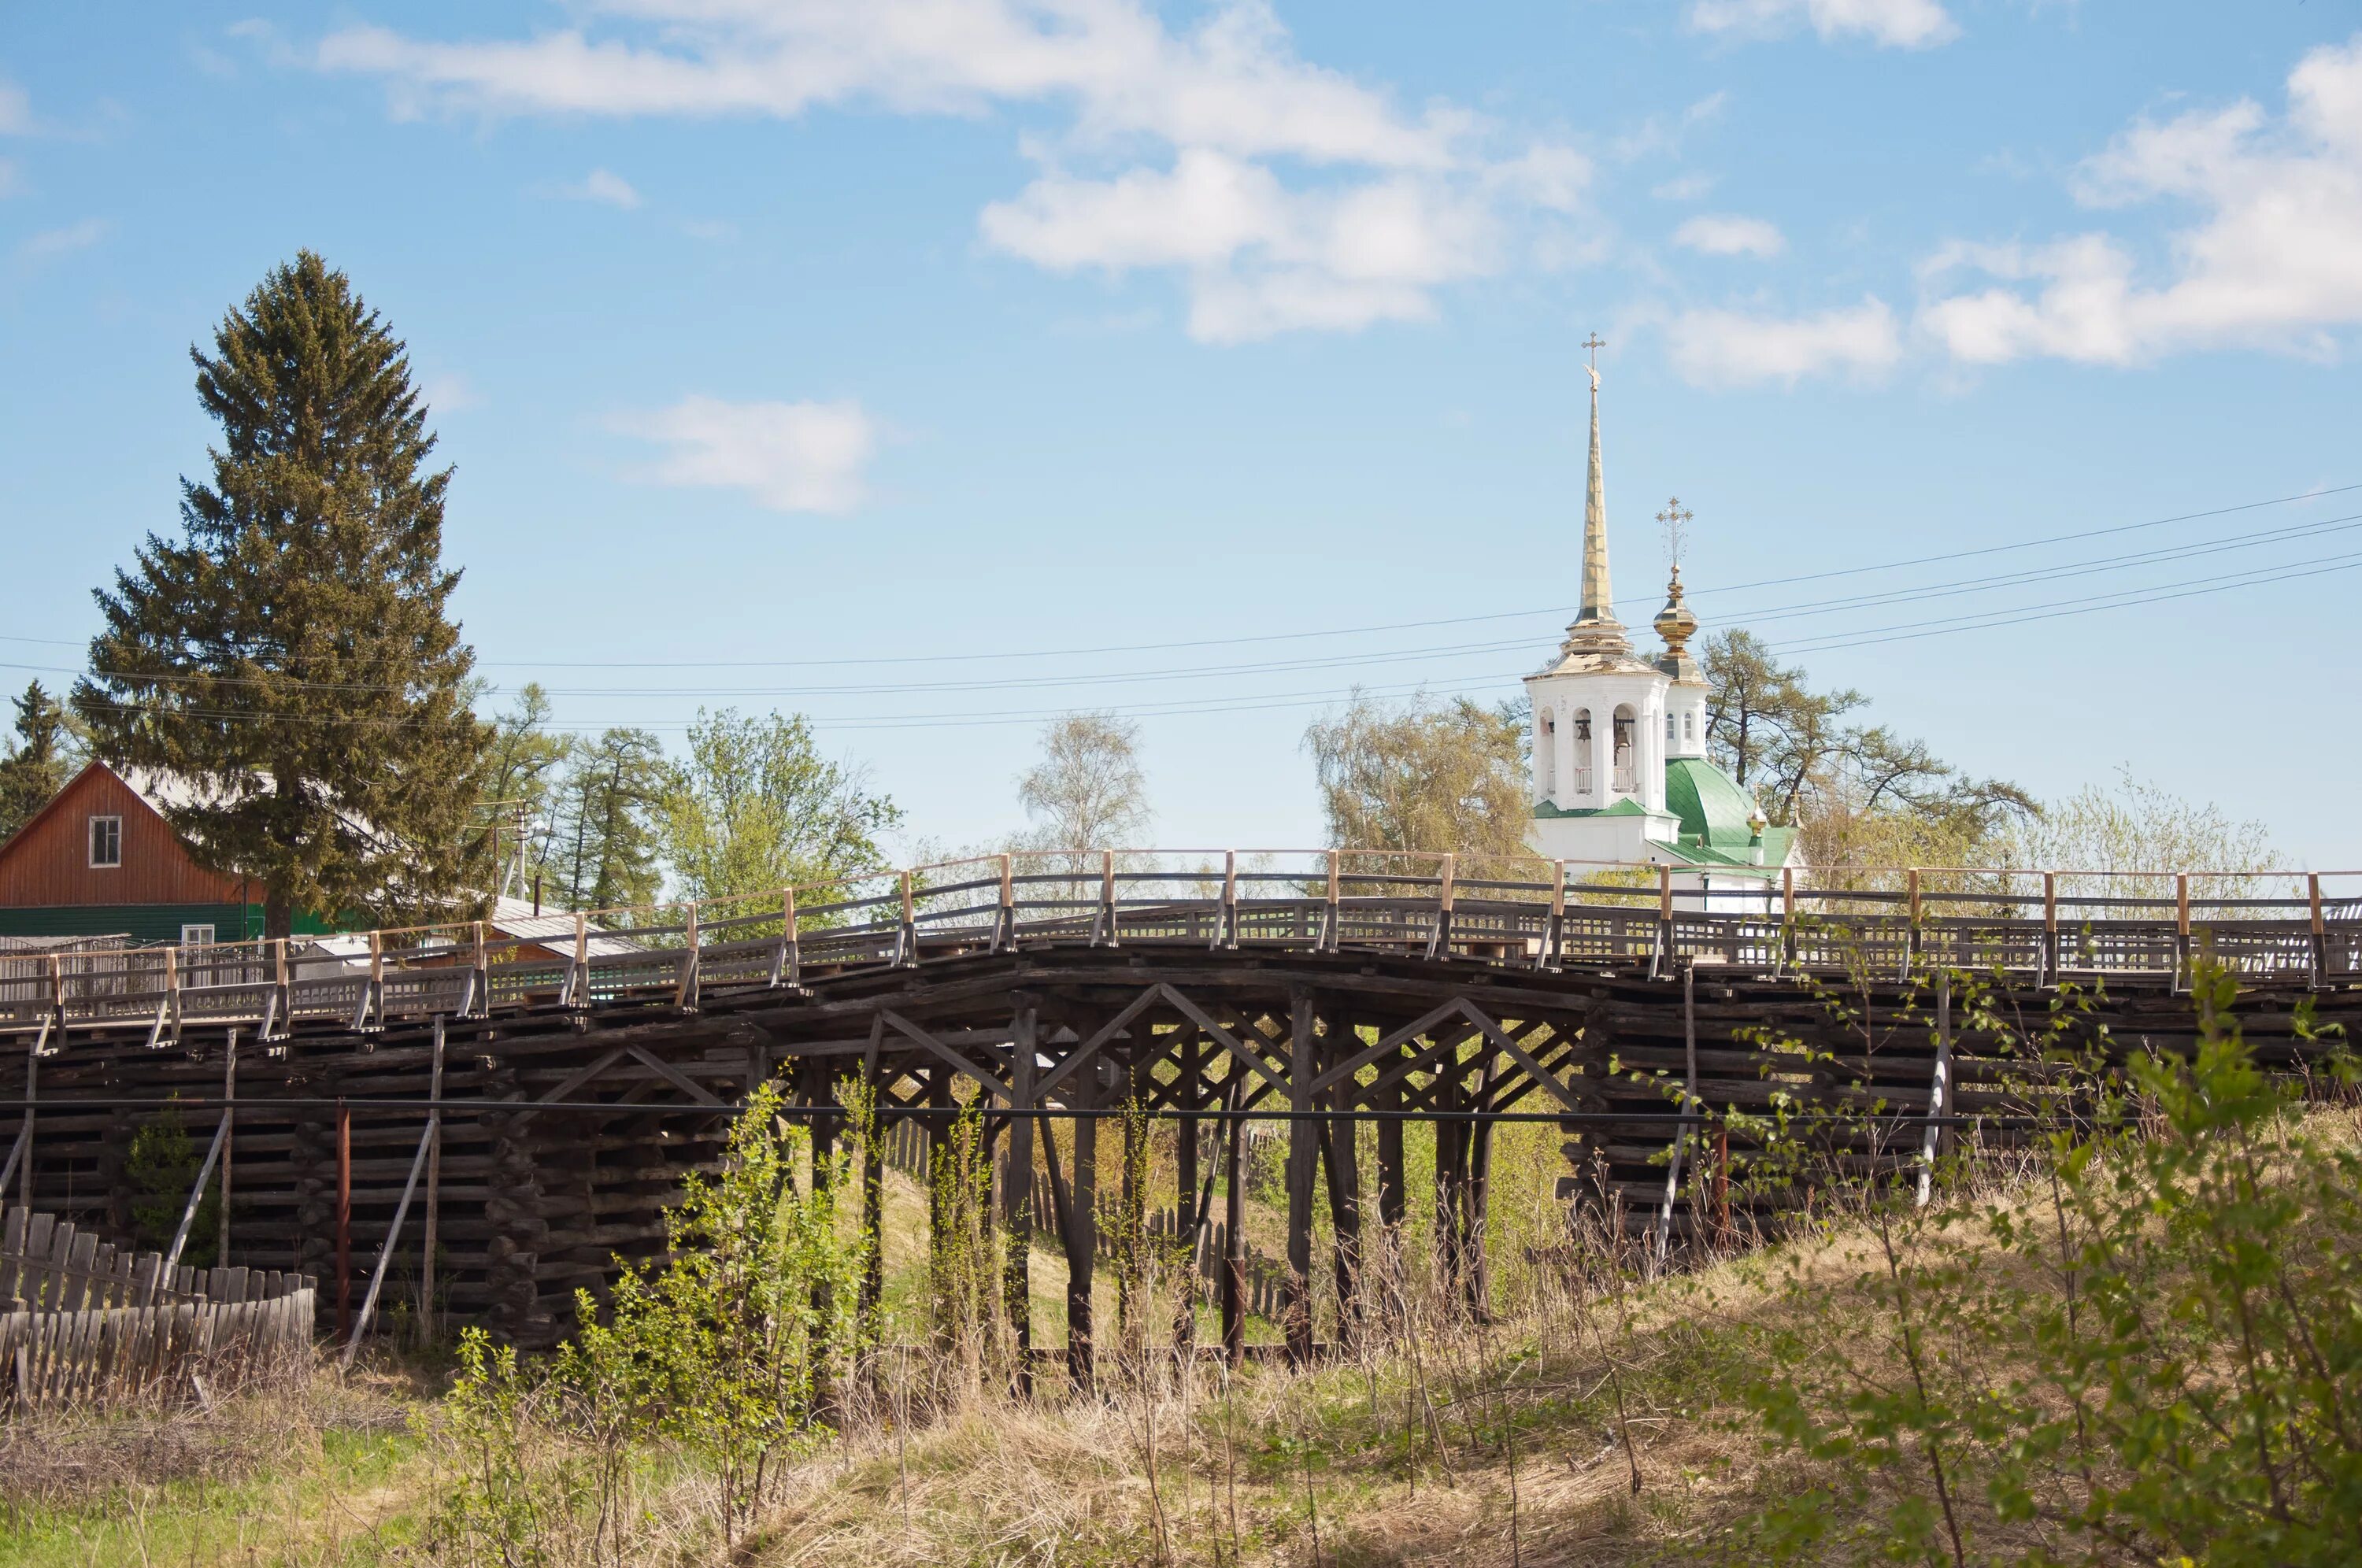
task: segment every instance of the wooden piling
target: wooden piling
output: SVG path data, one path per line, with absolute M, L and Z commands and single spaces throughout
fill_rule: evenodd
M 1288 1124 L 1288 1153 L 1286 1169 L 1287 1291 L 1284 1324 L 1289 1361 L 1296 1365 L 1308 1364 L 1312 1354 L 1311 1276 L 1312 1204 L 1319 1130 L 1308 1113 L 1315 1109 L 1312 1088 L 1316 1077 L 1316 1010 L 1312 993 L 1299 988 L 1291 997 L 1288 1083 L 1292 1117 Z

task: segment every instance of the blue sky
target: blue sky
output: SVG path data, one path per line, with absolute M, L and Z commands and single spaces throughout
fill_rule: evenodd
M 178 475 L 201 471 L 207 437 L 185 352 L 271 264 L 308 244 L 347 271 L 409 343 L 455 478 L 447 536 L 465 628 L 496 684 L 544 681 L 568 723 L 643 723 L 674 741 L 699 704 L 801 710 L 908 809 L 913 839 L 969 845 L 1018 825 L 1013 783 L 1048 712 L 1099 706 L 1139 714 L 1163 844 L 1302 845 L 1319 832 L 1303 727 L 1352 685 L 1505 698 L 1554 645 L 1578 590 L 1584 336 L 1600 333 L 1613 561 L 1625 620 L 1644 624 L 1661 598 L 1665 557 L 1652 516 L 1673 492 L 1694 513 L 1684 572 L 1707 626 L 1747 624 L 1959 765 L 2055 796 L 2125 768 L 2268 823 L 2285 852 L 2317 867 L 2362 864 L 2356 690 L 2362 489 L 2362 421 L 2352 359 L 2362 318 L 2362 7 L 2348 0 L 2222 6 L 2003 0 L 1574 0 L 1474 7 L 1335 3 L 1153 7 L 1138 0 L 674 0 L 257 8 L 243 4 L 10 8 L 0 32 L 0 528 L 9 560 L 0 664 L 72 669 L 94 620 L 88 595 L 148 531 L 174 529 Z

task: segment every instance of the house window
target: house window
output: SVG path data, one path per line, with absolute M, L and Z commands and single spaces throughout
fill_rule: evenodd
M 122 864 L 121 817 L 109 815 L 89 817 L 89 866 L 94 868 L 117 867 Z
M 212 923 L 184 923 L 181 929 L 181 944 L 184 947 L 207 946 L 216 944 L 216 926 Z

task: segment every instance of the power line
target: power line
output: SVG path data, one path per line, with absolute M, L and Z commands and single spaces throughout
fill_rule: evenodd
M 996 678 L 965 680 L 739 688 L 598 687 L 544 689 L 552 697 L 818 698 L 911 693 L 1068 689 L 1388 665 L 1514 650 L 1532 646 L 1529 641 L 1516 640 L 1427 646 L 1374 654 L 1324 655 L 1303 658 L 1158 669 Z M 2047 582 L 2295 541 L 2362 528 L 2362 513 L 2232 536 L 1951 582 L 1759 610 L 1734 617 L 1750 626 L 1776 621 L 1988 591 L 2039 580 Z M 383 684 L 300 681 L 281 678 L 78 671 L 63 667 L 0 662 L 0 667 L 123 681 L 194 686 L 265 684 L 309 690 L 377 692 L 409 690 Z M 492 688 L 508 695 L 515 689 Z
M 814 668 L 1008 661 L 1257 644 L 1461 625 L 1568 613 L 1573 606 L 1557 605 L 1536 609 L 1294 632 L 1056 649 L 840 657 L 817 659 L 701 660 L 480 660 L 480 667 L 491 668 L 610 668 L 614 669 Z M 2362 481 L 2134 523 L 2078 531 L 1881 563 L 1798 574 L 1752 582 L 1691 589 L 1692 595 L 1705 596 L 1905 569 L 2145 530 L 2362 491 Z M 65 646 L 87 646 L 87 641 L 0 635 L 0 641 Z M 1620 602 L 1622 607 L 1643 606 L 1652 594 Z
M 2362 551 L 2296 562 L 2227 578 L 2213 577 L 2126 591 L 2097 600 L 2058 601 L 1929 623 L 1867 629 L 1871 635 L 1843 634 L 1774 646 L 1779 653 L 1823 652 L 2081 615 L 2362 568 Z M 1286 693 L 1262 693 L 1232 699 L 1186 699 L 1115 708 L 1120 716 L 1161 718 L 1314 707 L 1358 695 L 1379 697 L 1408 695 L 1433 690 L 1436 682 L 1423 680 L 1387 687 L 1361 686 Z M 1036 709 L 914 714 L 808 715 L 816 726 L 835 729 L 958 728 L 1039 723 L 1059 716 L 1069 709 Z M 396 723 L 407 721 L 391 718 L 326 719 L 299 715 L 255 715 L 228 712 L 173 709 L 174 713 L 225 722 Z M 581 727 L 633 727 L 672 731 L 689 727 L 684 721 L 578 721 Z M 1465 677 L 1461 684 L 1493 684 L 1519 679 L 1531 670 L 1508 670 Z M 107 704 L 122 712 L 149 712 L 139 704 Z

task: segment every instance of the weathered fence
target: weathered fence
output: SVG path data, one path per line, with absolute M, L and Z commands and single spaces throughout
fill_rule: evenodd
M 2048 985 L 2070 978 L 2181 979 L 2201 953 L 2244 977 L 2320 985 L 2362 981 L 2362 872 L 2179 873 L 1916 867 L 1727 868 L 1708 875 L 1654 865 L 1518 859 L 1477 866 L 1451 855 L 1384 851 L 1084 850 L 986 856 L 775 893 L 541 917 L 521 923 L 458 922 L 322 938 L 0 956 L 0 1031 L 147 1030 L 149 1044 L 178 1038 L 184 1026 L 237 1024 L 270 1040 L 302 1024 L 364 1030 L 399 1020 L 666 999 L 686 1008 L 721 992 L 793 988 L 806 973 L 890 966 L 1051 944 L 1406 955 L 1546 970 L 1668 975 L 1685 963 L 1763 974 L 1911 973 L 1949 964 Z
M 315 1290 L 311 1277 L 237 1267 L 168 1267 L 160 1254 L 121 1250 L 50 1214 L 9 1208 L 0 1231 L 0 1368 L 11 1410 L 80 1403 L 107 1403 L 170 1390 L 202 1392 L 200 1379 L 228 1386 L 295 1366 L 311 1347 Z

